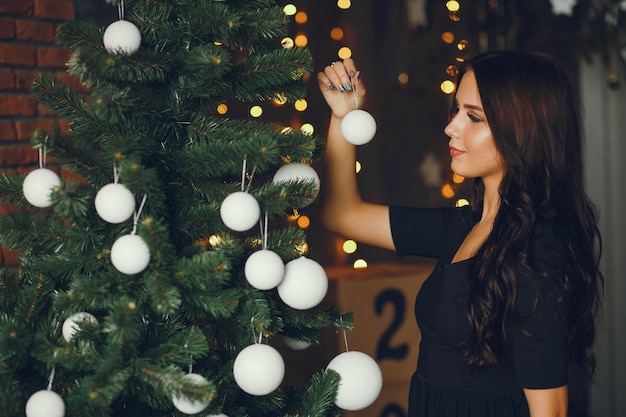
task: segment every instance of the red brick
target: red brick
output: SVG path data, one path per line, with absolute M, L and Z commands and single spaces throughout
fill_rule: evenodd
M 13 71 L 9 69 L 1 69 L 0 67 L 0 89 L 10 90 L 15 88 L 15 75 Z
M 80 82 L 78 78 L 73 76 L 66 72 L 59 72 L 56 77 L 60 82 L 75 90 L 76 92 L 81 93 L 88 93 L 89 89 L 85 88 Z
M 10 18 L 0 17 L 0 39 L 14 39 L 16 31 L 15 27 L 15 23 L 14 19 Z
M 20 259 L 20 252 L 11 250 L 4 246 L 2 246 L 1 251 L 2 251 L 1 255 L 2 257 L 1 261 L 3 265 L 10 266 L 15 266 L 19 265 Z
M 48 47 L 44 48 L 37 48 L 37 63 L 39 67 L 44 68 L 64 68 L 69 59 L 70 53 L 66 49 L 55 47 Z
M 33 46 L 25 45 L 20 45 L 12 43 L 2 42 L 0 45 L 0 64 L 20 65 L 27 66 L 35 66 L 35 49 Z
M 20 95 L 16 94 L 10 95 L 4 94 L 0 94 L 0 115 L 5 116 L 31 116 L 35 115 L 36 106 L 32 98 L 27 95 Z
M 32 16 L 33 12 L 33 0 L 7 0 L 3 1 L 0 1 L 0 14 L 15 15 L 21 15 Z
M 32 83 L 35 78 L 39 73 L 38 71 L 18 70 L 15 73 L 15 89 L 21 91 L 25 91 L 29 92 L 32 85 Z
M 34 0 L 35 10 L 34 15 L 39 18 L 53 20 L 71 20 L 75 15 L 74 3 L 72 1 L 54 0 Z
M 0 120 L 0 141 L 15 141 L 17 137 L 16 134 L 15 127 L 12 121 L 8 120 Z
M 29 141 L 33 133 L 39 128 L 49 131 L 59 127 L 59 123 L 57 119 L 53 118 L 48 118 L 46 119 L 37 119 L 19 120 L 15 122 L 16 134 L 18 140 Z
M 54 41 L 55 32 L 56 28 L 55 24 L 51 23 L 38 22 L 19 19 L 15 21 L 15 36 L 16 40 L 52 44 Z
M 39 162 L 38 151 L 34 150 L 30 144 L 26 144 L 22 145 L 17 145 L 2 147 L 2 152 L 0 152 L 0 166 L 16 166 L 33 165 Z

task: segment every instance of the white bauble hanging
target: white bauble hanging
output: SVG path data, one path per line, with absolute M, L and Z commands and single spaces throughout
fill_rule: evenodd
M 106 185 L 100 189 L 96 195 L 94 203 L 98 215 L 104 220 L 110 223 L 116 224 L 121 223 L 127 220 L 133 215 L 135 208 L 135 196 L 122 184 L 116 183 L 112 183 Z
M 279 255 L 272 251 L 267 249 L 262 249 L 251 254 L 246 261 L 244 271 L 246 279 L 253 287 L 262 290 L 268 290 L 276 287 L 283 279 L 285 271 L 285 266 Z
M 76 333 L 81 330 L 79 325 L 83 323 L 87 322 L 92 325 L 98 324 L 97 320 L 92 314 L 85 312 L 78 312 L 68 317 L 64 322 L 62 328 L 62 333 L 65 340 L 69 342 Z
M 25 411 L 26 417 L 64 417 L 65 413 L 65 405 L 63 400 L 56 392 L 49 390 L 42 390 L 33 394 L 28 400 L 25 407 Z
M 209 404 L 209 400 L 191 400 L 183 396 L 177 396 L 172 396 L 172 401 L 174 405 L 177 409 L 183 413 L 188 414 L 195 414 L 199 413 L 205 409 Z M 193 373 L 190 373 L 183 376 L 183 379 L 189 380 L 192 384 L 197 385 L 204 385 L 209 382 L 201 375 Z
M 283 380 L 285 372 L 285 365 L 282 357 L 278 351 L 271 346 L 264 344 L 254 344 L 243 349 L 236 357 L 233 368 L 233 375 L 238 386 L 244 391 L 249 394 L 259 396 L 267 395 L 279 387 Z
M 260 216 L 260 207 L 256 199 L 248 193 L 243 191 L 238 191 L 231 194 L 225 198 L 220 207 L 220 215 L 222 220 L 227 227 L 235 231 L 246 231 L 250 229 L 259 222 Z
M 318 191 L 320 187 L 320 180 L 316 171 L 309 165 L 301 163 L 294 163 L 296 162 L 284 165 L 278 169 L 274 175 L 273 180 L 274 183 L 303 180 L 312 180 L 316 184 Z
M 326 368 L 337 372 L 341 378 L 335 403 L 339 408 L 350 411 L 354 411 L 361 410 L 371 405 L 378 397 L 381 391 L 383 382 L 381 370 L 376 361 L 366 354 L 358 351 L 348 351 L 340 354 L 331 360 Z
M 285 267 L 285 274 L 282 281 L 277 287 L 278 293 L 282 301 L 289 306 L 295 309 L 304 310 L 311 308 L 319 304 L 325 298 L 328 288 L 328 278 L 326 272 L 320 264 L 306 257 L 301 257 L 288 262 Z
M 297 351 L 306 349 L 311 346 L 311 342 L 304 341 L 289 337 L 285 336 L 283 336 L 283 338 L 285 345 L 293 350 Z
M 141 42 L 141 35 L 137 27 L 131 22 L 123 20 L 119 20 L 109 25 L 105 31 L 103 38 L 103 42 L 106 49 L 109 53 L 116 54 L 125 54 L 129 55 L 135 53 L 140 48 Z
M 355 145 L 362 145 L 367 143 L 372 140 L 376 133 L 377 126 L 375 120 L 371 114 L 363 110 L 358 109 L 350 112 L 344 117 L 341 123 L 341 130 L 342 134 L 347 141 Z
M 40 168 L 31 172 L 24 178 L 23 185 L 23 192 L 24 196 L 29 203 L 36 207 L 43 208 L 51 206 L 51 200 L 50 196 L 54 188 L 61 186 L 61 181 L 59 177 L 55 172 L 45 168 Z
M 121 237 L 116 240 L 111 249 L 111 261 L 113 265 L 118 271 L 129 275 L 136 274 L 144 270 L 150 262 L 150 254 L 149 247 L 141 237 L 135 234 L 129 234 Z

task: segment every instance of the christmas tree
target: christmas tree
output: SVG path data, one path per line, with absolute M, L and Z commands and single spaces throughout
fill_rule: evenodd
M 343 375 L 328 368 L 312 376 L 310 386 L 289 386 L 283 382 L 284 362 L 270 343 L 275 336 L 308 344 L 318 343 L 321 327 L 351 328 L 353 318 L 336 306 L 323 304 L 328 282 L 322 267 L 309 257 L 305 233 L 284 220 L 285 216 L 313 204 L 320 187 L 311 164 L 322 155 L 320 139 L 285 126 L 223 116 L 216 110 L 222 105 L 274 99 L 291 102 L 305 97 L 305 78 L 314 69 L 308 49 L 280 45 L 289 28 L 289 17 L 270 0 L 124 0 L 106 0 L 119 8 L 120 19 L 105 29 L 77 19 L 64 23 L 57 32 L 57 42 L 72 52 L 67 71 L 78 79 L 89 93 L 81 93 L 42 73 L 31 86 L 36 101 L 70 123 L 67 131 L 36 131 L 31 142 L 40 155 L 40 167 L 25 175 L 3 176 L 0 180 L 1 203 L 15 208 L 11 215 L 0 216 L 0 243 L 21 252 L 19 268 L 2 270 L 0 277 L 0 415 L 33 417 L 178 416 L 201 413 L 205 416 L 327 416 L 340 414 L 336 398 Z M 62 180 L 58 171 L 45 167 L 48 160 L 63 168 Z

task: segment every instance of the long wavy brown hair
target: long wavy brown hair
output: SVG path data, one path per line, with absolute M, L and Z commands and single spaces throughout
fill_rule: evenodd
M 500 207 L 490 235 L 473 258 L 470 271 L 470 294 L 469 319 L 473 330 L 466 354 L 467 364 L 481 366 L 497 363 L 500 346 L 506 339 L 506 323 L 521 324 L 515 308 L 516 271 L 531 271 L 541 274 L 532 258 L 533 233 L 538 222 L 548 221 L 554 224 L 557 235 L 567 248 L 569 266 L 562 274 L 568 308 L 566 327 L 568 332 L 570 357 L 591 378 L 596 367 L 592 349 L 596 332 L 595 318 L 600 307 L 603 288 L 603 277 L 599 267 L 601 247 L 597 210 L 585 193 L 583 173 L 583 136 L 578 102 L 566 73 L 557 61 L 543 54 L 514 51 L 495 51 L 479 55 L 469 61 L 459 75 L 459 82 L 468 68 L 474 72 L 486 117 L 498 149 L 503 158 L 505 172 L 499 189 Z M 474 181 L 474 209 L 479 210 L 482 185 L 480 178 Z

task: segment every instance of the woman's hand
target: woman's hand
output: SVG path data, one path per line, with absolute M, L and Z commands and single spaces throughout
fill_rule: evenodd
M 363 103 L 365 95 L 365 89 L 359 77 L 359 73 L 352 59 L 346 59 L 342 61 L 336 61 L 325 67 L 323 72 L 318 73 L 317 77 L 320 90 L 331 110 L 334 117 L 341 119 L 349 112 L 361 107 Z M 357 96 L 355 99 L 355 90 Z

